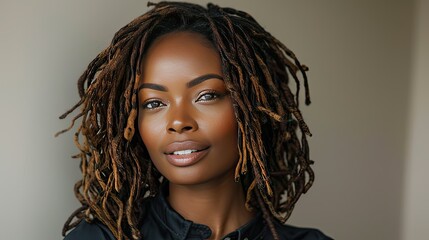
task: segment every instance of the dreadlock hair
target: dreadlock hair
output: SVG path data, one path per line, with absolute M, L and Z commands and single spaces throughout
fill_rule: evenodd
M 141 72 L 141 59 L 151 44 L 158 36 L 175 31 L 190 31 L 204 35 L 220 54 L 225 85 L 231 96 L 238 126 L 238 139 L 239 159 L 235 172 L 235 181 L 242 181 L 246 196 L 246 208 L 261 211 L 275 239 L 279 239 L 273 224 L 273 217 L 284 223 L 289 217 L 299 197 L 310 188 L 314 179 L 306 136 L 311 134 L 299 110 L 300 72 L 304 82 L 306 104 L 310 104 L 309 92 L 306 73 L 307 67 L 300 63 L 294 53 L 260 26 L 249 14 L 230 8 L 223 8 L 208 3 L 207 8 L 189 3 L 169 2 L 160 2 L 156 4 L 148 3 L 153 8 L 128 24 L 116 33 L 110 45 L 91 62 L 78 81 L 80 101 L 59 118 L 63 119 L 80 106 L 80 111 L 71 121 L 71 125 L 56 135 L 70 130 L 78 119 L 82 119 L 73 139 L 80 152 L 76 157 L 81 159 L 80 166 L 83 176 L 75 185 L 74 192 L 82 206 L 71 215 L 64 225 L 63 235 L 83 219 L 91 221 L 95 218 L 106 225 L 117 239 L 139 239 L 142 211 L 140 207 L 146 198 L 157 194 L 162 177 L 152 164 L 147 151 L 136 129 L 138 76 Z M 289 87 L 290 77 L 295 81 L 295 95 Z

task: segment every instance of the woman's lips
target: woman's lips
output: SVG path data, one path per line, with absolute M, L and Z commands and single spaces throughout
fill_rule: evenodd
M 208 149 L 203 150 L 197 152 L 193 152 L 189 154 L 185 154 L 181 155 L 170 154 L 166 155 L 168 162 L 174 166 L 179 167 L 184 167 L 192 165 L 199 161 L 208 153 Z
M 210 146 L 206 144 L 198 142 L 192 141 L 185 141 L 181 142 L 175 142 L 168 145 L 167 146 L 164 153 L 169 163 L 173 165 L 179 167 L 184 167 L 192 165 L 204 158 L 208 152 Z

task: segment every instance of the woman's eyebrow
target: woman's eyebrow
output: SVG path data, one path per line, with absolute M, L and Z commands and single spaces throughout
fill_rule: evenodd
M 190 88 L 195 86 L 207 80 L 215 78 L 215 79 L 219 79 L 223 81 L 223 77 L 217 74 L 207 74 L 200 76 L 192 80 L 187 83 L 187 87 Z
M 155 90 L 166 92 L 169 90 L 165 87 L 165 86 L 153 83 L 142 83 L 139 87 L 137 91 L 139 91 L 144 88 L 149 88 Z
M 190 81 L 186 84 L 187 88 L 190 88 L 195 86 L 207 80 L 212 79 L 218 79 L 223 81 L 223 77 L 217 74 L 206 74 L 201 76 L 200 76 Z M 166 92 L 168 91 L 168 88 L 162 85 L 157 84 L 153 83 L 142 83 L 137 90 L 137 92 L 144 88 L 149 88 L 155 90 Z

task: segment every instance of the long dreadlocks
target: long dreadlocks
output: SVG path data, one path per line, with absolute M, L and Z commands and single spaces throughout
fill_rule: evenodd
M 71 129 L 77 120 L 82 119 L 73 139 L 80 152 L 76 157 L 81 159 L 82 179 L 75 184 L 75 194 L 82 206 L 73 213 L 64 225 L 63 235 L 83 219 L 90 221 L 96 218 L 106 225 L 118 239 L 139 239 L 142 209 L 139 207 L 146 198 L 156 195 L 162 178 L 159 172 L 154 168 L 139 134 L 135 134 L 137 110 L 137 75 L 141 75 L 141 59 L 154 39 L 169 32 L 178 31 L 190 31 L 202 34 L 211 42 L 221 57 L 225 85 L 232 98 L 238 126 L 238 137 L 239 161 L 236 167 L 235 176 L 236 181 L 242 181 L 246 192 L 246 208 L 261 210 L 274 237 L 278 239 L 273 223 L 273 217 L 283 222 L 288 219 L 299 197 L 310 188 L 314 180 L 306 135 L 311 135 L 298 107 L 300 86 L 299 72 L 304 80 L 306 105 L 310 103 L 306 72 L 308 68 L 300 63 L 293 52 L 263 29 L 249 14 L 230 8 L 222 8 L 209 3 L 206 8 L 194 4 L 174 2 L 161 2 L 157 4 L 148 3 L 153 8 L 118 31 L 109 46 L 96 57 L 78 80 L 79 102 L 59 118 L 63 119 L 80 106 L 80 112 L 72 119 L 70 127 L 58 133 L 62 133 Z M 295 95 L 289 87 L 290 77 L 294 80 L 296 87 Z

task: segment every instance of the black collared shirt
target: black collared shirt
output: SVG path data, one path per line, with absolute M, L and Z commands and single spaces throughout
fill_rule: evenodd
M 212 233 L 208 226 L 196 223 L 185 219 L 179 214 L 171 208 L 166 199 L 168 192 L 168 187 L 163 187 L 160 194 L 147 202 L 144 220 L 141 231 L 144 240 L 201 240 L 209 238 Z M 254 219 L 236 230 L 228 234 L 221 239 L 226 240 L 255 240 L 260 239 L 269 240 L 273 239 L 271 232 L 260 213 Z M 114 237 L 107 227 L 98 221 L 91 223 L 82 221 L 77 227 L 66 236 L 64 240 L 114 240 Z M 288 225 L 283 225 L 279 222 L 274 220 L 275 227 L 281 239 L 290 240 L 327 240 L 331 239 L 318 230 L 307 228 L 299 228 Z

